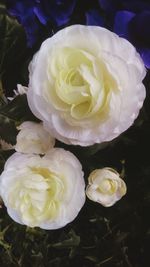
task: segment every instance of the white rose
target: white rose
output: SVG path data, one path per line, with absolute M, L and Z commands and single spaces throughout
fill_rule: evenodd
M 18 133 L 16 142 L 15 149 L 17 152 L 26 153 L 44 154 L 51 148 L 55 145 L 55 140 L 44 128 L 42 123 L 37 123 L 29 121 L 27 121 L 23 123 L 18 127 L 16 128 L 21 131 Z
M 75 218 L 85 202 L 85 186 L 81 164 L 73 154 L 60 148 L 53 148 L 43 157 L 36 155 L 14 153 L 7 161 L 3 172 L 0 177 L 0 194 L 7 208 L 8 214 L 17 222 L 32 227 L 37 226 L 44 229 L 56 229 L 64 226 Z
M 145 98 L 145 88 L 142 82 L 146 72 L 143 63 L 135 49 L 128 41 L 105 29 L 97 26 L 90 26 L 74 25 L 61 30 L 52 37 L 44 41 L 39 51 L 34 57 L 29 67 L 30 76 L 29 89 L 27 93 L 28 101 L 30 107 L 35 116 L 44 121 L 44 125 L 56 138 L 65 143 L 86 146 L 111 140 L 127 129 L 134 121 L 137 116 Z
M 86 193 L 88 198 L 93 201 L 97 202 L 106 207 L 109 207 L 113 205 L 117 201 L 121 199 L 126 193 L 126 186 L 125 182 L 121 179 L 118 172 L 111 168 L 105 168 L 101 169 L 97 169 L 92 172 L 89 177 L 88 180 L 89 183 L 86 189 Z

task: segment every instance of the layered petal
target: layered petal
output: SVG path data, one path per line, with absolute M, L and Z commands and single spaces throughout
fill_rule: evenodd
M 145 97 L 145 89 L 142 83 L 146 73 L 143 63 L 139 55 L 134 48 L 129 42 L 113 33 L 103 28 L 95 26 L 87 26 L 75 25 L 66 28 L 60 31 L 51 38 L 47 39 L 42 45 L 39 51 L 34 57 L 30 65 L 30 78 L 29 89 L 27 95 L 29 105 L 32 111 L 39 119 L 43 121 L 46 128 L 54 137 L 68 144 L 74 144 L 86 146 L 111 140 L 130 127 L 137 116 Z
M 84 204 L 85 200 L 85 184 L 84 182 L 82 168 L 77 158 L 72 153 L 59 148 L 49 150 L 43 158 L 37 155 L 15 153 L 6 162 L 4 170 L 0 177 L 0 193 L 9 214 L 16 222 L 33 227 L 37 226 L 44 229 L 56 229 L 64 226 L 75 218 Z

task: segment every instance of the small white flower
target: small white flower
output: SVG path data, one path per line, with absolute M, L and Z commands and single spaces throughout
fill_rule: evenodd
M 64 143 L 85 146 L 91 145 L 112 140 L 130 127 L 138 115 L 141 107 L 145 98 L 145 88 L 142 81 L 146 73 L 144 65 L 139 55 L 134 48 L 129 42 L 106 29 L 96 26 L 73 25 L 65 28 L 46 40 L 45 40 L 40 49 L 33 58 L 29 68 L 29 88 L 27 95 L 29 105 L 34 115 L 44 122 L 45 126 L 53 136 Z
M 121 199 L 121 197 L 125 195 L 127 190 L 125 182 L 120 178 L 119 173 L 114 170 L 114 169 L 105 167 L 107 168 L 99 169 L 97 169 L 92 172 L 89 177 L 88 180 L 89 183 L 86 189 L 86 193 L 88 198 L 93 201 L 97 202 L 106 207 L 112 206 L 117 201 Z
M 64 226 L 76 218 L 85 201 L 85 186 L 81 164 L 78 160 L 72 153 L 60 148 L 52 148 L 45 156 L 41 157 L 37 155 L 14 153 L 7 161 L 3 172 L 0 177 L 0 193 L 9 214 L 13 220 L 21 224 L 24 224 L 31 227 L 37 226 L 44 229 L 56 229 Z
M 29 121 L 27 121 L 23 123 L 16 129 L 20 130 L 20 131 L 17 136 L 17 140 L 15 148 L 16 152 L 27 153 L 44 154 L 51 148 L 55 145 L 55 139 L 43 128 L 43 124 L 41 123 L 37 123 Z

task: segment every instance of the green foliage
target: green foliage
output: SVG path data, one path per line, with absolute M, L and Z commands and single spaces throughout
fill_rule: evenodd
M 28 106 L 27 101 L 26 95 L 24 94 L 25 95 L 20 95 L 14 98 L 15 99 L 7 103 L 4 103 L 0 105 L 0 138 L 7 142 L 11 144 L 15 144 L 16 141 L 17 129 L 16 127 L 24 121 L 31 120 L 29 121 L 36 120 L 32 113 L 31 112 Z
M 21 62 L 25 54 L 26 48 L 26 40 L 25 33 L 21 25 L 15 19 L 8 16 L 7 11 L 3 2 L 1 3 L 0 4 L 0 79 L 3 83 L 5 88 L 7 88 L 7 91 L 11 91 L 9 89 L 10 86 L 15 86 L 15 82 L 19 73 L 19 69 L 21 65 Z

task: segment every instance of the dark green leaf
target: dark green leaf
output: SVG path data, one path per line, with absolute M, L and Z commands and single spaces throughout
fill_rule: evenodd
M 0 11 L 0 74 L 2 75 L 4 72 L 6 67 L 8 67 L 8 63 L 12 63 L 17 62 L 20 57 L 24 51 L 23 50 L 26 46 L 26 41 L 23 29 L 22 28 L 16 20 L 10 17 L 6 14 L 5 14 Z M 17 51 L 17 56 L 16 54 Z
M 16 79 L 17 71 L 20 67 L 20 63 L 22 60 L 26 50 L 26 40 L 25 33 L 22 27 L 17 21 L 17 20 L 13 18 L 8 15 L 4 4 L 2 5 L 1 3 L 0 8 L 0 78 L 4 83 L 5 87 L 9 86 L 14 79 Z
M 78 235 L 77 236 L 73 230 L 69 232 L 69 236 L 70 238 L 66 240 L 64 240 L 62 241 L 51 245 L 52 247 L 60 249 L 69 248 L 75 247 L 79 245 L 80 243 L 80 237 Z
M 0 108 L 0 138 L 1 138 L 5 141 L 12 144 L 15 144 L 16 140 L 17 131 L 16 127 L 24 121 L 31 120 L 29 121 L 36 120 L 36 119 L 31 112 L 28 106 L 26 95 L 24 94 L 25 95 L 20 95 L 18 96 L 13 100 L 7 104 L 2 105 Z

